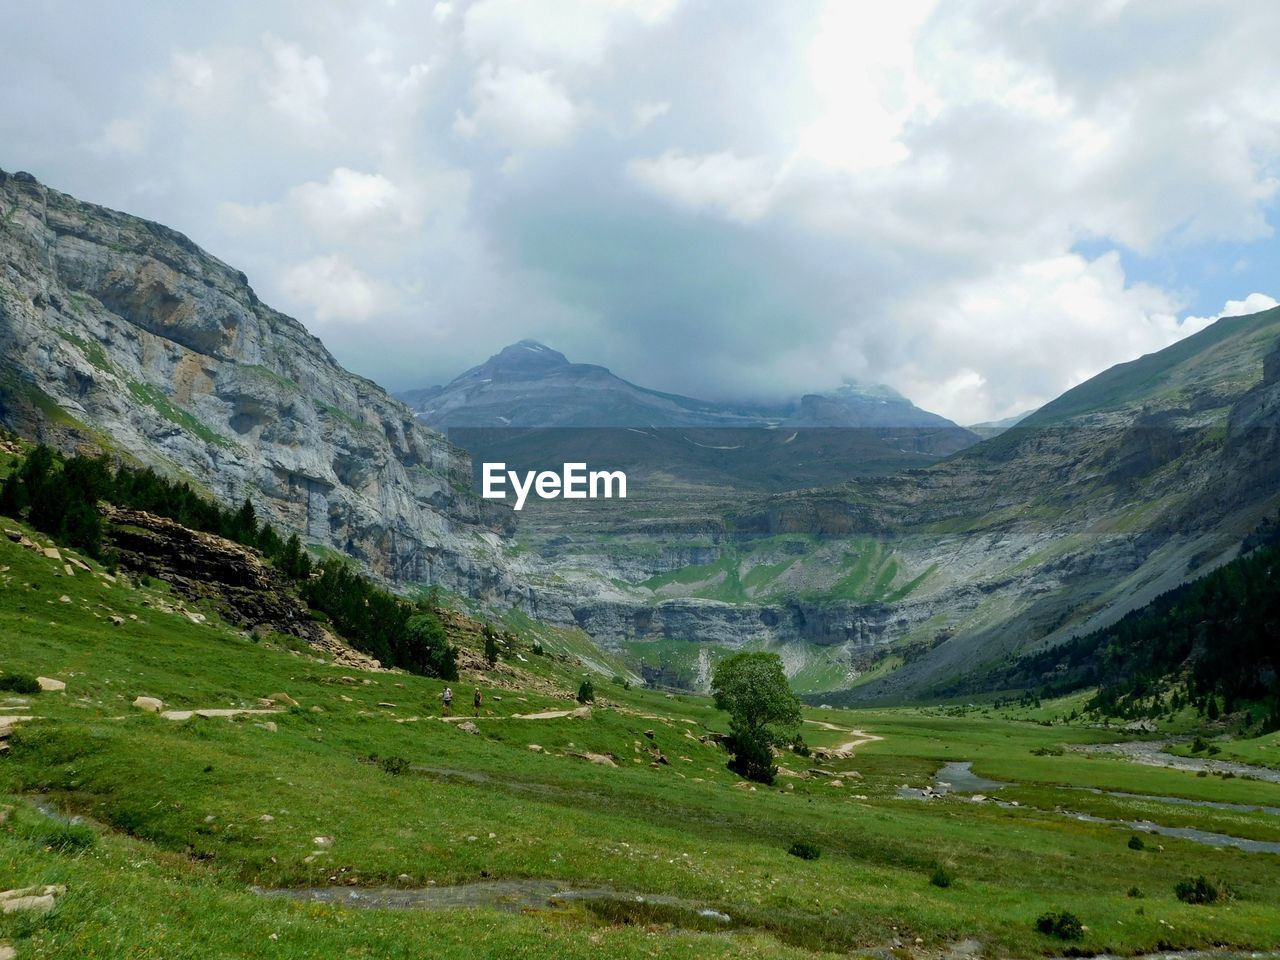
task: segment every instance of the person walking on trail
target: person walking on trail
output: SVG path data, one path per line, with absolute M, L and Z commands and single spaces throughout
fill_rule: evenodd
M 479 718 L 483 697 L 480 687 L 476 687 L 474 691 L 473 703 L 474 705 L 474 715 Z
M 443 712 L 444 717 L 451 715 L 451 709 L 453 697 L 453 692 L 451 687 L 446 686 L 442 694 Z

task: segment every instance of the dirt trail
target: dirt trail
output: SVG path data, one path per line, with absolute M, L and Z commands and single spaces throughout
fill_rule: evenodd
M 825 730 L 853 735 L 854 739 L 836 745 L 832 747 L 818 748 L 814 750 L 814 754 L 830 759 L 846 759 L 852 756 L 854 751 L 859 747 L 871 742 L 882 741 L 883 737 L 876 735 L 870 734 L 862 730 L 843 727 L 824 721 L 807 719 L 803 722 L 820 727 Z
M 508 720 L 549 720 L 569 717 L 588 718 L 592 715 L 592 709 L 589 705 L 576 708 L 557 711 L 546 711 L 529 714 L 514 714 L 502 716 L 485 716 L 477 717 L 463 713 L 438 718 L 443 722 L 450 723 L 479 720 L 486 722 Z

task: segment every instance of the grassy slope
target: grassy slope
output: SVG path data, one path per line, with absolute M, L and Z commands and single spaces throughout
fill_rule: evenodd
M 92 578 L 56 576 L 54 562 L 0 539 L 0 669 L 61 677 L 69 693 L 37 695 L 29 706 L 42 719 L 20 728 L 0 766 L 0 792 L 19 804 L 35 792 L 102 825 L 98 844 L 82 853 L 48 850 L 24 809 L 0 834 L 0 873 L 5 885 L 64 881 L 70 889 L 53 915 L 0 917 L 0 936 L 17 942 L 21 957 L 418 956 L 428 942 L 455 956 L 757 956 L 802 956 L 815 947 L 841 950 L 921 937 L 924 952 L 975 935 L 994 952 L 1031 957 L 1061 948 L 1030 929 L 1044 909 L 1071 909 L 1089 925 L 1085 948 L 1123 951 L 1219 942 L 1260 947 L 1280 946 L 1277 895 L 1280 859 L 1166 840 L 1163 851 L 1130 852 L 1127 831 L 1069 821 L 1045 810 L 974 805 L 959 799 L 923 804 L 894 799 L 897 783 L 923 784 L 942 761 L 969 758 L 981 774 L 1043 785 L 1079 783 L 1150 793 L 1280 804 L 1280 788 L 1268 784 L 1208 779 L 1101 758 L 1032 756 L 1033 747 L 1100 738 L 1098 731 L 914 711 L 814 711 L 811 716 L 885 736 L 836 766 L 862 775 L 837 788 L 815 778 L 752 791 L 736 787 L 719 750 L 684 735 L 724 725 L 707 701 L 597 684 L 608 700 L 588 719 L 521 721 L 510 714 L 569 705 L 523 690 L 493 690 L 477 737 L 434 720 L 440 682 L 391 674 L 370 675 L 371 684 L 341 682 L 344 671 L 293 653 L 255 644 L 214 621 L 204 626 L 155 609 L 161 593 Z M 574 884 L 680 896 L 726 910 L 750 929 L 732 934 L 669 933 L 606 921 L 584 907 L 530 915 L 477 910 L 358 912 L 257 900 L 244 885 L 447 884 L 485 877 L 556 877 Z M 249 719 L 171 722 L 130 708 L 137 694 L 158 695 L 177 708 L 249 704 L 282 689 L 302 705 L 277 717 L 274 734 Z M 1181 905 L 1171 895 L 1174 878 L 1203 873 L 1231 886 L 1238 898 L 1210 908 Z M 394 777 L 364 759 L 370 754 L 405 757 L 423 769 Z M 824 849 L 815 863 L 786 856 L 787 844 L 803 836 Z M 928 876 L 938 859 L 950 863 L 958 881 L 947 891 L 930 886 Z M 592 765 L 567 754 L 585 750 L 616 754 L 618 770 Z M 650 767 L 644 730 L 651 730 L 671 765 Z M 840 743 L 848 735 L 806 726 L 814 744 Z M 1124 895 L 1135 884 L 1148 894 L 1139 902 Z M 317 849 L 314 836 L 333 836 L 333 846 Z

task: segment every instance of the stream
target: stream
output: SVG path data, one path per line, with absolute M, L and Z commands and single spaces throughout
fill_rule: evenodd
M 1227 774 L 1280 784 L 1280 771 L 1232 761 L 1195 757 L 1182 757 L 1166 752 L 1165 747 L 1180 741 L 1170 738 L 1156 740 L 1095 744 L 1073 744 L 1067 748 L 1081 753 L 1118 755 L 1137 763 L 1152 766 L 1159 766 L 1182 771 Z
M 1060 808 L 1054 812 L 1082 822 L 1125 827 L 1138 832 L 1168 836 L 1217 847 L 1232 847 L 1246 852 L 1280 854 L 1280 842 L 1240 838 L 1189 827 L 1171 827 L 1144 820 L 1116 820 L 1078 813 Z M 900 786 L 896 794 L 901 798 L 926 801 L 951 794 L 968 795 L 975 800 L 1017 783 L 986 779 L 973 773 L 971 762 L 954 761 L 943 765 L 935 775 L 933 785 L 923 788 Z M 1098 795 L 1176 803 L 1181 805 L 1273 814 L 1280 814 L 1280 808 L 1155 796 L 1104 790 L 1090 787 L 1072 787 Z M 1014 801 L 1002 801 L 995 797 L 995 803 L 1007 808 L 1020 806 Z M 1119 747 L 1127 744 L 1104 745 Z

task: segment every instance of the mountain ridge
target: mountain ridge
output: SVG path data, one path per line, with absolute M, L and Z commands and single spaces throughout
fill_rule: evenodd
M 442 385 L 397 393 L 428 425 L 443 431 L 455 427 L 782 427 L 919 427 L 964 429 L 946 418 L 920 409 L 892 388 L 880 385 L 849 384 L 829 394 L 807 394 L 781 402 L 716 402 L 656 390 L 631 383 L 602 365 L 570 361 L 564 354 L 533 339 L 521 339 Z

